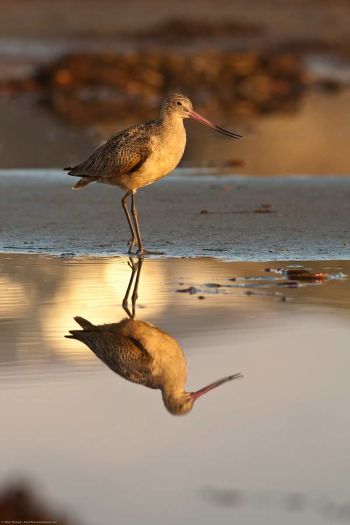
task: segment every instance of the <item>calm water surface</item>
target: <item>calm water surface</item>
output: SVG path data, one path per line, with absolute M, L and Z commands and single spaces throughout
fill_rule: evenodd
M 27 255 L 0 255 L 0 335 L 1 487 L 15 479 L 26 479 L 53 508 L 63 509 L 86 525 L 109 525 L 113 523 L 197 524 L 313 524 L 350 522 L 349 457 L 350 424 L 348 415 L 350 355 L 350 286 L 346 275 L 350 274 L 350 262 L 304 262 L 303 267 L 332 276 L 322 283 L 302 282 L 295 288 L 288 288 L 285 276 L 264 269 L 288 266 L 282 263 L 226 263 L 208 259 L 184 260 L 145 260 L 141 271 L 136 317 L 163 330 L 180 343 L 186 355 L 188 370 L 187 390 L 195 390 L 216 379 L 240 371 L 245 378 L 227 384 L 200 398 L 189 415 L 175 418 L 166 411 L 159 391 L 128 382 L 114 373 L 83 344 L 63 337 L 77 326 L 72 317 L 79 315 L 97 324 L 118 322 L 127 316 L 121 305 L 131 273 L 127 258 L 64 259 Z

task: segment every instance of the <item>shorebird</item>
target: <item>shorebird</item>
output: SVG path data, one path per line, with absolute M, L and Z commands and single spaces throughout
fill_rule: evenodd
M 240 372 L 215 381 L 196 391 L 188 393 L 185 389 L 187 370 L 185 356 L 178 342 L 166 332 L 147 322 L 137 321 L 134 317 L 137 289 L 142 262 L 141 258 L 137 266 L 132 262 L 132 274 L 123 303 L 123 307 L 128 314 L 127 318 L 118 323 L 99 325 L 95 325 L 82 317 L 74 317 L 75 320 L 83 330 L 72 330 L 65 337 L 75 339 L 82 342 L 92 350 L 96 356 L 100 359 L 113 371 L 129 381 L 140 384 L 153 389 L 160 389 L 164 405 L 169 412 L 174 415 L 182 415 L 191 411 L 196 400 L 203 395 L 221 385 L 234 379 L 242 377 Z M 133 313 L 131 314 L 127 306 L 128 298 L 131 289 L 135 271 L 138 271 L 132 299 L 133 303 Z
M 118 186 L 126 191 L 121 201 L 132 236 L 128 245 L 130 254 L 136 242 L 138 246 L 137 254 L 142 255 L 149 252 L 144 248 L 139 226 L 135 197 L 137 190 L 155 182 L 169 174 L 179 163 L 183 155 L 186 144 L 186 131 L 182 120 L 191 118 L 227 136 L 239 139 L 240 135 L 226 130 L 214 124 L 193 110 L 192 102 L 185 96 L 180 94 L 172 94 L 163 101 L 159 118 L 154 120 L 130 127 L 113 136 L 96 150 L 87 160 L 73 167 L 65 168 L 69 175 L 81 178 L 72 188 L 78 190 L 93 182 L 108 184 Z M 131 215 L 126 202 L 131 195 Z

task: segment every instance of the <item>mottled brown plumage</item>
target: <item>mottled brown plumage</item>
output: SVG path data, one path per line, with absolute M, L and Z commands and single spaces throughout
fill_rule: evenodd
M 107 142 L 103 144 L 85 161 L 69 170 L 68 174 L 74 176 L 83 177 L 85 184 L 96 181 L 103 183 L 121 185 L 117 179 L 122 175 L 135 173 L 142 165 L 149 156 L 151 152 L 150 139 L 153 134 L 157 132 L 157 126 L 156 121 L 152 121 L 129 128 L 111 137 Z
M 139 228 L 135 198 L 135 194 L 137 190 L 169 174 L 179 163 L 183 155 L 186 144 L 186 133 L 183 123 L 184 118 L 192 118 L 226 135 L 236 138 L 240 136 L 220 128 L 193 111 L 192 103 L 185 95 L 174 94 L 166 98 L 162 105 L 159 119 L 133 126 L 112 136 L 106 143 L 102 145 L 85 161 L 73 167 L 66 168 L 69 175 L 81 178 L 72 188 L 79 189 L 93 182 L 103 183 L 118 186 L 127 191 L 122 200 L 122 204 L 130 229 L 132 236 L 129 246 L 129 254 L 137 241 L 139 254 L 145 253 Z M 127 198 L 132 195 L 131 216 L 127 206 Z
M 195 392 L 185 392 L 187 369 L 184 353 L 176 340 L 164 331 L 148 323 L 131 319 L 125 319 L 118 323 L 101 325 L 96 326 L 81 317 L 75 317 L 76 321 L 84 330 L 71 330 L 67 338 L 71 338 L 81 341 L 92 350 L 97 357 L 101 360 L 113 371 L 127 380 L 154 389 L 161 389 L 163 402 L 167 410 L 174 415 L 182 415 L 191 411 L 195 400 L 205 393 L 233 379 L 241 377 L 241 374 L 236 374 L 217 381 Z
M 83 318 L 79 317 L 75 317 L 76 321 L 84 330 L 70 330 L 70 337 L 79 340 L 88 346 L 95 354 L 100 359 L 112 370 L 129 381 L 140 384 L 144 384 L 150 388 L 160 388 L 159 384 L 151 373 L 153 359 L 151 355 L 144 347 L 141 341 L 142 337 L 136 338 L 137 332 L 141 332 L 142 328 L 142 324 L 130 319 L 126 319 L 118 323 L 95 326 L 91 323 Z M 139 326 L 135 325 L 137 322 Z

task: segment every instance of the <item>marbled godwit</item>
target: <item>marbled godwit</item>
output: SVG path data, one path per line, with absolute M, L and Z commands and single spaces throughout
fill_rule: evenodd
M 93 182 L 109 184 L 118 186 L 127 191 L 122 199 L 122 206 L 126 216 L 132 237 L 128 244 L 130 253 L 137 241 L 138 247 L 137 253 L 141 255 L 148 252 L 144 249 L 139 227 L 138 216 L 135 201 L 135 195 L 137 190 L 146 186 L 169 174 L 179 163 L 184 153 L 186 142 L 186 132 L 182 121 L 186 118 L 191 118 L 219 132 L 236 139 L 241 138 L 238 134 L 227 131 L 217 126 L 194 111 L 191 101 L 183 95 L 173 93 L 163 101 L 159 119 L 131 127 L 113 136 L 93 153 L 87 160 L 76 166 L 65 169 L 73 176 L 81 177 L 72 189 L 79 189 Z M 131 216 L 127 206 L 127 200 L 131 194 Z
M 132 264 L 132 274 L 123 303 L 123 307 L 130 317 L 118 323 L 101 325 L 95 325 L 81 317 L 75 317 L 76 322 L 81 326 L 83 330 L 70 330 L 70 334 L 65 337 L 81 341 L 91 349 L 110 369 L 129 381 L 143 385 L 149 388 L 161 390 L 163 402 L 167 410 L 174 415 L 182 415 L 190 412 L 196 400 L 201 396 L 219 386 L 234 379 L 242 377 L 240 372 L 218 380 L 194 392 L 185 391 L 187 371 L 185 356 L 178 342 L 168 334 L 157 327 L 145 322 L 135 320 L 134 315 L 137 291 L 142 262 L 141 258 L 138 265 Z M 137 274 L 135 286 L 132 298 L 133 306 L 133 314 L 129 313 L 127 303 L 136 269 L 137 267 Z

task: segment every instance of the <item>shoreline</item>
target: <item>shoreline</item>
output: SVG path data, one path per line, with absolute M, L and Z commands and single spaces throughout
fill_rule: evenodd
M 192 258 L 206 257 L 230 261 L 275 261 L 350 260 L 350 236 L 349 213 L 350 178 L 342 176 L 325 176 L 321 177 L 301 175 L 284 177 L 187 175 L 191 170 L 182 170 L 137 193 L 141 229 L 147 249 L 165 251 L 165 258 L 179 257 Z M 23 253 L 71 257 L 90 256 L 94 257 L 125 256 L 129 231 L 120 204 L 122 192 L 105 185 L 96 185 L 79 192 L 71 192 L 72 180 L 59 170 L 0 170 L 0 189 L 4 203 L 0 211 L 0 252 L 5 253 Z

